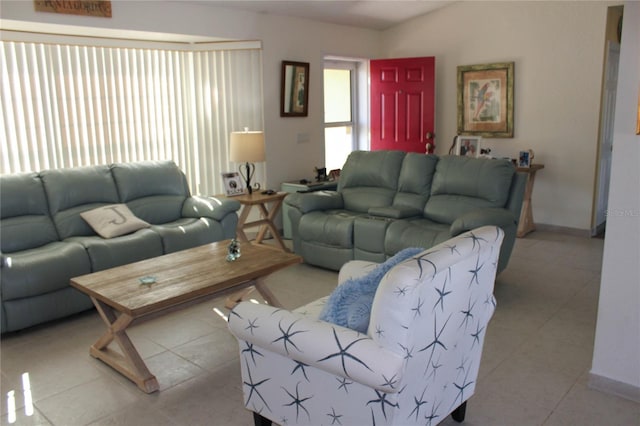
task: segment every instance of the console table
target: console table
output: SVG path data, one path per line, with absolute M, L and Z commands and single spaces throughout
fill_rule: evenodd
M 520 218 L 517 230 L 517 237 L 522 238 L 531 231 L 535 230 L 535 226 L 533 218 L 532 206 L 532 202 L 531 202 L 535 177 L 537 171 L 544 168 L 544 164 L 533 164 L 529 167 L 517 167 L 518 172 L 526 173 L 528 174 L 525 190 Z

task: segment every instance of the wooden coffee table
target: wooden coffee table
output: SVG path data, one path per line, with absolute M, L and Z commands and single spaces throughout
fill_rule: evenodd
M 90 296 L 108 330 L 90 347 L 90 355 L 101 360 L 137 384 L 146 394 L 159 390 L 157 378 L 151 374 L 126 332 L 127 328 L 135 324 L 200 302 L 206 299 L 252 286 L 261 294 L 268 304 L 282 306 L 263 281 L 266 276 L 278 270 L 303 261 L 299 256 L 265 247 L 248 244 L 241 244 L 241 257 L 233 262 L 226 262 L 227 248 L 231 241 L 227 240 L 153 258 L 70 279 L 72 286 Z M 145 277 L 153 277 L 154 283 L 145 285 L 140 281 Z M 108 347 L 114 340 L 120 348 L 121 353 Z M 231 301 L 237 302 L 238 296 Z

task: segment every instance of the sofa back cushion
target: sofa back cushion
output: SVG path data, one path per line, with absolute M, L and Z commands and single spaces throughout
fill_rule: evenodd
M 58 235 L 49 214 L 48 206 L 42 182 L 38 174 L 34 173 L 20 173 L 22 174 L 6 175 L 0 176 L 0 252 L 9 253 L 39 247 L 58 240 Z
M 434 155 L 428 155 L 417 153 L 407 153 L 402 163 L 398 181 L 398 187 L 393 202 L 393 207 L 410 207 L 422 211 L 430 195 L 433 178 L 439 158 Z
M 479 208 L 504 207 L 508 199 L 515 168 L 510 161 L 506 160 L 475 158 L 456 156 L 443 156 L 438 161 L 433 179 L 430 197 L 425 206 L 424 214 L 428 219 L 442 223 L 452 223 L 455 219 L 468 212 Z
M 48 170 L 41 172 L 41 176 L 47 197 L 52 218 L 61 239 L 77 236 L 88 236 L 97 235 L 94 231 L 80 215 L 82 212 L 109 204 L 114 204 L 119 202 L 118 194 L 108 166 L 104 165 L 95 166 Z
M 135 216 L 151 224 L 162 224 L 177 220 L 181 217 L 181 213 L 184 202 L 190 195 L 186 177 L 173 161 L 145 161 L 143 162 L 114 164 L 110 167 L 122 203 L 126 203 Z
M 354 151 L 349 155 L 341 172 L 337 190 L 342 193 L 345 210 L 366 213 L 370 207 L 379 207 L 391 205 L 398 186 L 398 178 L 405 154 L 401 151 Z

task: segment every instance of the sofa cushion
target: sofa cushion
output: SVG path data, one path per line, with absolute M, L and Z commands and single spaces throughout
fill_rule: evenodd
M 408 153 L 403 160 L 398 180 L 398 185 L 397 192 L 393 200 L 393 206 L 397 208 L 404 207 L 415 209 L 419 209 L 421 214 L 426 202 L 430 195 L 433 178 L 439 158 L 434 155 L 428 155 L 416 153 Z
M 342 193 L 344 209 L 356 212 L 366 213 L 370 207 L 390 206 L 392 202 L 398 185 L 398 177 L 405 153 L 401 151 L 354 151 L 348 157 L 343 167 L 338 185 L 338 191 Z
M 81 217 L 92 227 L 97 234 L 104 238 L 111 238 L 131 233 L 143 228 L 150 227 L 148 223 L 136 217 L 125 204 L 113 204 L 86 211 L 81 213 Z
M 0 276 L 2 301 L 30 297 L 69 287 L 70 278 L 91 272 L 89 258 L 84 248 L 78 244 L 62 242 L 53 242 L 41 247 L 25 250 L 8 255 L 2 254 L 2 268 Z
M 152 224 L 160 224 L 174 221 L 180 218 L 185 200 L 190 194 L 186 177 L 173 161 L 142 161 L 144 162 L 115 164 L 110 167 L 122 202 L 126 203 L 136 216 Z
M 431 247 L 450 238 L 450 226 L 446 224 L 437 223 L 425 218 L 400 220 L 392 222 L 387 229 L 384 239 L 384 251 L 389 256 L 405 248 L 414 246 Z
M 163 253 L 163 247 L 160 235 L 150 229 L 142 229 L 130 234 L 109 239 L 105 239 L 98 236 L 72 237 L 65 241 L 76 242 L 85 247 L 90 259 L 92 272 L 98 271 L 162 255 Z
M 166 254 L 222 240 L 226 238 L 223 228 L 220 223 L 209 218 L 203 217 L 199 219 L 191 218 L 183 218 L 176 221 L 160 225 L 154 225 L 150 228 L 161 236 L 163 247 L 163 252 Z
M 508 200 L 512 180 L 515 169 L 511 162 L 506 160 L 467 158 L 459 156 L 444 156 L 439 159 L 433 179 L 431 195 L 425 206 L 424 213 L 425 217 L 436 222 L 450 224 L 458 217 L 466 213 L 479 208 L 504 207 Z
M 320 314 L 319 319 L 358 331 L 366 334 L 369 323 L 371 308 L 378 285 L 383 277 L 391 268 L 423 251 L 423 248 L 408 248 L 401 251 L 386 261 L 378 265 L 370 272 L 362 276 L 348 279 L 338 286 L 330 295 Z
M 42 182 L 37 173 L 26 173 L 22 174 L 0 176 L 0 252 L 9 253 L 39 247 L 58 240 L 58 236 L 53 223 L 49 217 L 48 206 Z
M 106 205 L 119 203 L 118 194 L 108 166 L 97 166 L 47 170 L 40 173 L 47 196 L 50 212 L 59 235 L 62 240 L 75 236 L 84 236 L 97 235 L 80 215 L 84 211 Z
M 353 235 L 354 221 L 359 215 L 352 212 L 340 211 L 315 212 L 311 212 L 303 216 L 300 221 L 299 228 L 300 238 L 304 241 L 308 241 L 319 242 L 323 245 L 332 247 L 349 248 L 353 248 Z

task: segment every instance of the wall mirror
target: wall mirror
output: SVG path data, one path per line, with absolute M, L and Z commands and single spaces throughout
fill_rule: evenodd
M 286 61 L 282 61 L 281 103 L 281 116 L 285 117 L 308 116 L 308 98 L 309 76 L 309 63 Z

